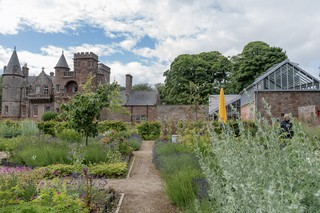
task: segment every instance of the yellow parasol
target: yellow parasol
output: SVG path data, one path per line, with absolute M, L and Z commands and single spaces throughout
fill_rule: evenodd
M 223 88 L 220 89 L 219 104 L 219 122 L 223 121 L 225 124 L 227 120 L 226 106 L 225 103 L 225 99 L 224 92 Z

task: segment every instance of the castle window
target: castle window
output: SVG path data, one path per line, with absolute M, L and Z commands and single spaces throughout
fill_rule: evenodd
M 7 116 L 8 112 L 8 106 L 5 106 L 5 113 Z
M 25 116 L 26 114 L 26 106 L 22 106 L 22 115 Z
M 46 105 L 45 108 L 45 112 L 47 112 L 51 110 L 51 109 L 50 105 Z
M 33 115 L 36 116 L 38 115 L 38 105 L 33 105 Z
M 26 91 L 25 89 L 26 93 L 25 91 L 27 97 L 29 93 L 29 87 L 26 87 Z
M 40 86 L 36 86 L 36 94 L 40 94 Z
M 135 121 L 138 122 L 145 121 L 146 120 L 146 116 L 144 115 L 139 115 L 135 116 Z
M 72 87 L 72 93 L 76 93 L 78 89 L 76 88 L 78 87 Z
M 49 89 L 47 85 L 45 85 L 44 88 L 44 94 L 48 94 L 49 93 Z
M 60 93 L 60 84 L 58 84 L 57 83 L 56 88 L 57 93 Z

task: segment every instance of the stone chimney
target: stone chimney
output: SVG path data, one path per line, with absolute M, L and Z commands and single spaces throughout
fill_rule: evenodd
M 125 88 L 126 95 L 130 95 L 130 94 L 132 90 L 132 78 L 133 78 L 130 74 L 126 74 L 126 90 Z
M 29 75 L 29 67 L 28 69 L 27 64 L 26 62 L 22 68 L 22 72 L 25 77 L 28 77 Z

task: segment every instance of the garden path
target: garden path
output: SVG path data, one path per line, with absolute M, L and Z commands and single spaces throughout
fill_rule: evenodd
M 123 213 L 170 213 L 176 212 L 175 207 L 171 204 L 169 200 L 166 196 L 164 190 L 164 184 L 161 178 L 159 173 L 152 162 L 152 151 L 154 142 L 150 141 L 143 141 L 140 150 L 133 153 L 135 157 L 133 167 L 129 179 L 113 179 L 109 181 L 110 186 L 116 190 L 121 192 L 125 194 L 119 213 Z

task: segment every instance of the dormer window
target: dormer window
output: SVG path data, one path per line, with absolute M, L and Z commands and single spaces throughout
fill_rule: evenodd
M 16 74 L 18 73 L 18 66 L 16 64 L 13 68 L 13 73 Z
M 45 85 L 44 88 L 44 94 L 48 94 L 49 92 L 49 90 L 48 85 Z
M 35 93 L 36 91 L 36 94 L 40 94 L 40 86 L 36 86 L 35 91 L 36 89 Z

